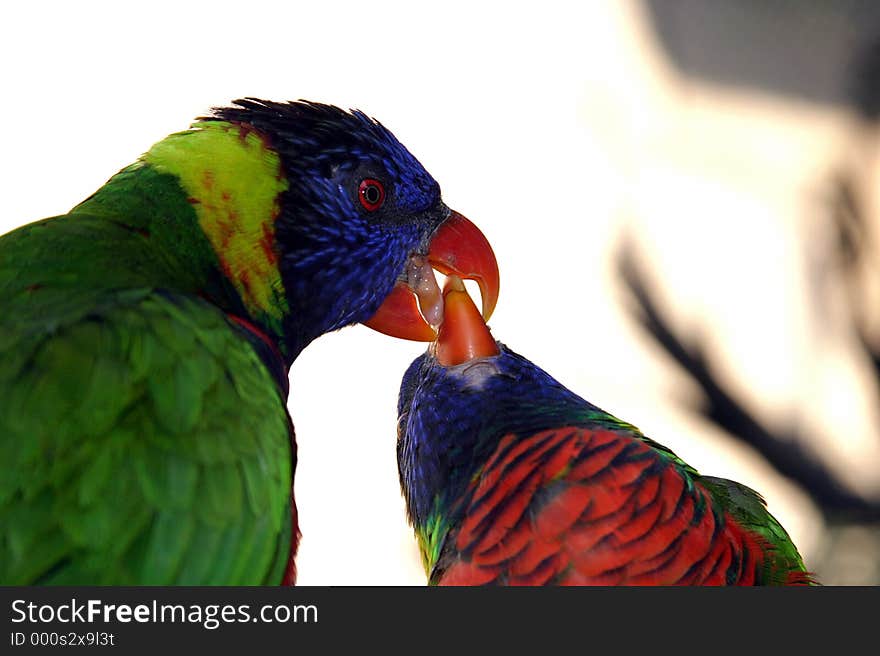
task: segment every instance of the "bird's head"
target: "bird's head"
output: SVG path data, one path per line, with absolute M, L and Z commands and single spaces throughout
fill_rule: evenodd
M 227 121 L 256 131 L 278 156 L 287 185 L 280 198 L 279 213 L 274 223 L 274 237 L 283 287 L 290 313 L 285 319 L 284 333 L 291 358 L 320 334 L 359 322 L 394 336 L 425 341 L 434 339 L 442 312 L 441 297 L 432 269 L 478 281 L 483 293 L 483 315 L 490 316 L 498 296 L 498 270 L 494 255 L 484 235 L 469 221 L 443 204 L 438 183 L 388 129 L 361 112 L 310 102 L 273 102 L 244 98 L 230 107 L 216 109 L 208 120 Z
M 584 418 L 597 409 L 562 385 L 539 367 L 493 338 L 481 314 L 456 276 L 449 276 L 444 289 L 443 318 L 436 341 L 410 365 L 403 377 L 398 400 L 397 452 L 401 486 L 412 522 L 419 527 L 427 520 L 438 494 L 455 499 L 505 434 L 514 433 L 526 435 L 533 431 L 551 427 L 562 417 L 575 421 Z

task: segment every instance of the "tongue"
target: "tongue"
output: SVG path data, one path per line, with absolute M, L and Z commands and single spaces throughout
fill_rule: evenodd
M 434 352 L 437 361 L 444 366 L 454 366 L 479 358 L 493 356 L 499 354 L 499 350 L 481 314 L 469 296 L 461 279 L 454 275 L 449 275 L 443 290 L 443 320 L 439 330 Z
M 418 299 L 419 310 L 426 323 L 436 330 L 443 319 L 443 299 L 433 269 L 426 258 L 422 256 L 412 256 L 406 270 L 406 282 Z

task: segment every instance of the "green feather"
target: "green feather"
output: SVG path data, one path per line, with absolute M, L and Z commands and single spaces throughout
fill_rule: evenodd
M 140 161 L 124 169 L 68 214 L 29 224 L 0 238 L 0 463 L 0 584 L 132 584 L 141 583 L 242 584 L 279 583 L 290 548 L 291 447 L 285 402 L 266 366 L 225 313 L 246 317 L 255 301 L 263 319 L 282 309 L 260 303 L 280 289 L 280 280 L 249 252 L 221 253 L 243 261 L 222 261 L 215 248 L 219 218 L 198 194 L 214 194 L 234 208 L 247 207 L 249 229 L 262 233 L 286 184 L 278 173 L 278 160 L 256 137 L 245 139 L 227 124 L 211 123 L 161 141 Z M 260 269 L 273 293 L 243 299 L 238 282 L 226 276 L 230 264 Z M 196 188 L 210 166 L 219 186 Z M 207 148 L 212 157 L 192 157 Z
M 152 293 L 114 295 L 108 292 L 95 306 L 101 308 L 54 331 L 34 331 L 22 336 L 16 347 L 30 350 L 29 364 L 18 372 L 9 393 L 0 398 L 0 459 L 7 463 L 0 484 L 0 581 L 6 584 L 123 582 L 261 584 L 278 563 L 290 538 L 284 527 L 289 510 L 290 448 L 285 405 L 270 375 L 249 344 L 243 340 L 219 311 L 202 300 Z M 219 532 L 215 547 L 201 555 L 187 551 L 198 536 Z M 180 312 L 198 317 L 209 330 L 193 331 L 191 326 L 181 327 Z M 192 571 L 181 571 L 182 562 L 193 563 L 201 557 L 207 559 Z M 188 336 L 176 342 L 169 338 L 180 330 Z M 243 396 L 238 392 L 247 385 L 251 393 Z

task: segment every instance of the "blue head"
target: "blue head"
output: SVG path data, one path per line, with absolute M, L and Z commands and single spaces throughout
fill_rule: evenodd
M 438 184 L 400 142 L 378 122 L 357 111 L 350 112 L 328 105 L 301 101 L 281 103 L 252 99 L 238 100 L 235 107 L 216 109 L 213 118 L 250 126 L 264 136 L 278 154 L 289 185 L 281 200 L 281 211 L 275 223 L 275 238 L 280 257 L 280 270 L 291 312 L 284 326 L 288 354 L 290 360 L 313 339 L 326 332 L 369 319 L 386 298 L 412 255 L 425 252 L 432 234 L 451 214 L 442 201 Z
M 430 350 L 412 363 L 403 377 L 398 402 L 398 434 L 397 451 L 400 480 L 410 519 L 415 526 L 423 526 L 438 501 L 444 510 L 464 492 L 474 474 L 479 470 L 504 436 L 512 433 L 523 436 L 559 425 L 587 424 L 611 417 L 569 390 L 536 365 L 497 342 L 499 354 L 478 358 L 453 366 L 445 366 L 438 362 Z

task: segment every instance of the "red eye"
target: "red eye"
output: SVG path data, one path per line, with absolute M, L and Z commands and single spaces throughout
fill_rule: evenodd
M 372 212 L 378 210 L 384 202 L 385 198 L 385 191 L 382 183 L 375 179 L 367 178 L 360 182 L 358 194 L 361 204 L 367 211 Z

